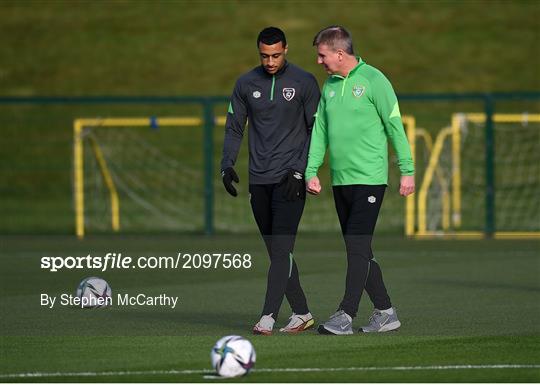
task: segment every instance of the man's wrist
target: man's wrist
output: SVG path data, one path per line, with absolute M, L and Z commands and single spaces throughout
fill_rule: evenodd
M 312 178 L 317 176 L 317 174 L 313 172 L 306 172 L 304 175 L 304 177 L 305 181 L 309 181 Z

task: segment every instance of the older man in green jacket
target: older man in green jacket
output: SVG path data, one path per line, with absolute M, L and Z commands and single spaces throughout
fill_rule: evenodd
M 365 63 L 361 58 L 354 55 L 351 36 L 342 26 L 332 26 L 319 31 L 314 40 L 318 55 L 318 61 L 330 75 L 324 84 L 313 130 L 305 175 L 307 192 L 317 195 L 322 189 L 317 174 L 328 147 L 334 199 L 346 246 L 348 262 L 345 293 L 336 313 L 326 322 L 320 325 L 318 330 L 322 334 L 344 335 L 353 333 L 352 320 L 356 315 L 362 293 L 365 288 L 375 308 L 368 325 L 361 328 L 360 332 L 384 332 L 398 329 L 401 325 L 384 284 L 380 267 L 373 257 L 371 246 L 372 237 L 388 180 L 388 138 L 395 149 L 401 174 L 400 194 L 406 196 L 414 192 L 414 166 L 408 142 L 403 127 L 397 98 L 389 81 L 379 70 Z

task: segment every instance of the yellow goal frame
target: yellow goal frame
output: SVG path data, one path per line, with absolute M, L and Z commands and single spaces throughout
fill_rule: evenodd
M 84 133 L 85 127 L 152 127 L 175 126 L 179 127 L 186 126 L 202 126 L 203 122 L 202 118 L 192 117 L 163 117 L 159 118 L 115 118 L 75 119 L 73 125 L 74 181 L 75 228 L 76 235 L 81 240 L 85 234 L 85 223 L 84 219 L 85 207 L 84 184 L 84 151 L 83 142 L 85 138 Z M 89 136 L 88 139 L 105 184 L 109 192 L 111 211 L 111 225 L 114 232 L 120 231 L 120 202 L 117 190 L 105 159 L 99 146 L 95 140 Z M 216 124 L 223 125 L 225 121 L 225 117 L 216 117 Z
M 486 113 L 457 113 L 452 115 L 451 126 L 442 129 L 437 135 L 433 145 L 430 144 L 432 138 L 425 130 L 417 129 L 415 125 L 407 126 L 409 140 L 414 160 L 416 153 L 416 139 L 421 138 L 425 141 L 427 150 L 430 154 L 428 164 L 422 180 L 418 185 L 417 193 L 407 197 L 407 204 L 405 224 L 405 236 L 422 239 L 451 238 L 481 239 L 485 237 L 485 233 L 481 231 L 461 231 L 457 230 L 449 231 L 450 222 L 454 229 L 460 229 L 461 223 L 461 122 L 465 120 L 475 123 L 486 123 Z M 434 175 L 441 185 L 443 192 L 442 211 L 442 231 L 431 231 L 427 229 L 427 193 L 434 180 Z M 451 182 L 452 190 L 448 189 L 449 180 L 437 176 L 440 158 L 444 144 L 448 137 L 451 141 L 452 165 Z M 501 123 L 540 122 L 540 114 L 493 114 L 493 123 Z M 496 239 L 523 238 L 540 238 L 540 232 L 519 232 L 495 232 L 492 236 Z

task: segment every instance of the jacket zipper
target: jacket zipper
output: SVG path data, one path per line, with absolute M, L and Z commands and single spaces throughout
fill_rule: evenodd
M 275 79 L 275 75 L 272 75 L 272 80 L 271 95 L 270 100 L 273 101 L 274 95 Z
M 348 75 L 347 73 L 347 76 L 343 79 L 343 83 L 341 93 L 341 97 L 343 101 L 344 94 L 344 91 L 346 83 L 348 79 L 350 73 L 350 71 Z

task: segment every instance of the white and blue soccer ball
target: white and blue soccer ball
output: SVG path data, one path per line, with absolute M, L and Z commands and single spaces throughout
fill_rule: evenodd
M 81 303 L 81 307 L 88 308 L 92 308 L 105 307 L 111 304 L 112 292 L 111 288 L 107 282 L 103 279 L 98 277 L 89 277 L 82 280 L 76 290 L 76 297 L 80 299 Z
M 254 366 L 256 359 L 256 353 L 251 342 L 241 336 L 231 335 L 230 336 L 226 336 L 217 341 L 211 352 L 211 357 L 212 365 L 218 375 L 225 377 L 236 377 L 246 375 Z

